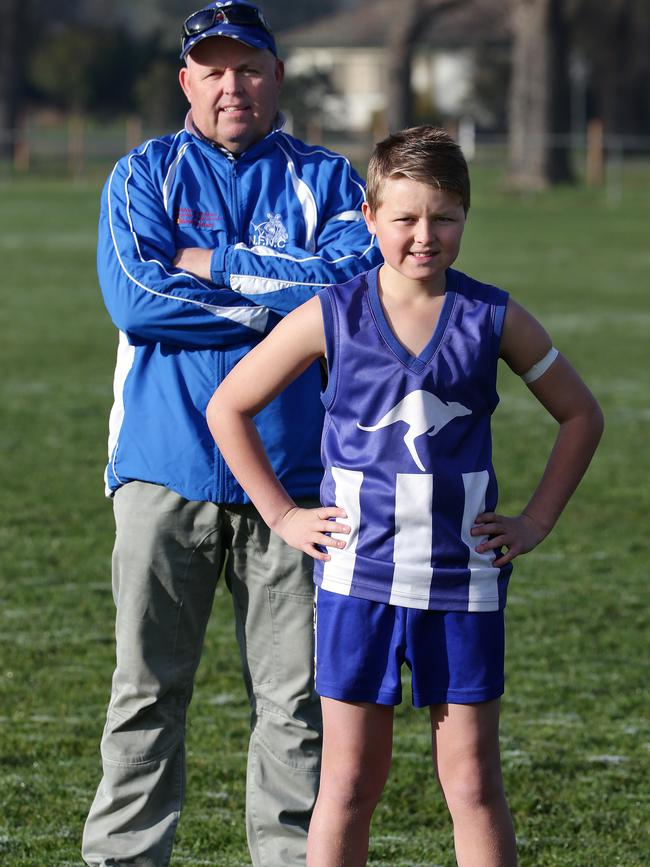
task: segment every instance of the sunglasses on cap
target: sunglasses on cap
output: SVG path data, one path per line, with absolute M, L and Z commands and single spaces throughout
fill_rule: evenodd
M 262 12 L 258 8 L 246 5 L 233 4 L 225 7 L 214 7 L 200 10 L 190 15 L 184 22 L 182 26 L 181 45 L 183 51 L 187 39 L 197 36 L 220 24 L 229 24 L 247 27 L 259 27 L 272 37 L 273 36 L 270 26 Z

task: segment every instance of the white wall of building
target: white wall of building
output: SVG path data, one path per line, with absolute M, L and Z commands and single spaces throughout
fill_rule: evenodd
M 295 49 L 287 53 L 286 68 L 288 76 L 303 74 L 316 70 L 328 72 L 339 95 L 324 106 L 327 115 L 324 119 L 324 125 L 343 126 L 352 131 L 365 131 L 371 128 L 375 119 L 387 106 L 387 67 L 384 48 L 363 48 L 351 52 L 346 49 Z M 467 50 L 430 53 L 419 52 L 413 62 L 412 83 L 415 91 L 427 97 L 438 110 L 452 116 L 462 113 L 463 105 L 471 90 L 473 65 L 471 53 Z

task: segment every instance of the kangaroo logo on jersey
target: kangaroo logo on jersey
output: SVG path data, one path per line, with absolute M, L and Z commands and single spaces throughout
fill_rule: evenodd
M 415 440 L 420 436 L 426 433 L 430 436 L 434 436 L 455 418 L 471 414 L 471 410 L 457 402 L 445 403 L 432 393 L 422 390 L 415 390 L 402 399 L 375 424 L 370 426 L 366 426 L 356 423 L 359 429 L 370 432 L 376 431 L 401 421 L 407 424 L 408 428 L 404 438 L 405 444 L 419 469 L 425 473 L 425 468 L 420 459 L 415 446 Z
M 280 214 L 267 213 L 267 220 L 257 225 L 253 224 L 253 232 L 250 239 L 251 246 L 261 246 L 275 248 L 284 248 L 289 236 L 283 224 L 282 219 Z

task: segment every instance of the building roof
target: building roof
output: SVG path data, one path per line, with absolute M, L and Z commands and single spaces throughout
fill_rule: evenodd
M 400 0 L 373 0 L 346 10 L 317 19 L 308 24 L 280 32 L 276 35 L 279 43 L 285 48 L 347 48 L 378 47 L 386 45 L 388 35 L 400 10 Z M 425 45 L 439 47 L 460 47 L 487 43 L 492 44 L 504 44 L 510 41 L 510 17 L 507 4 L 500 0 L 459 0 L 457 5 L 443 10 L 436 15 L 436 6 L 444 0 L 429 0 L 431 11 L 418 37 L 418 42 Z

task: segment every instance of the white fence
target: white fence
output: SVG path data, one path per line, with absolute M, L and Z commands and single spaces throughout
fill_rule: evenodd
M 76 118 L 65 120 L 53 118 L 46 122 L 34 123 L 14 131 L 0 130 L 0 163 L 0 176 L 6 180 L 19 175 L 62 175 L 77 179 L 91 178 L 105 174 L 120 156 L 143 141 L 167 131 L 145 129 L 137 118 L 101 127 Z M 622 195 L 623 177 L 626 166 L 637 161 L 650 162 L 650 137 L 604 135 L 595 125 L 589 135 L 556 136 L 550 137 L 549 146 L 570 147 L 575 170 L 580 178 L 592 185 L 603 185 L 611 199 Z M 489 164 L 506 168 L 507 142 L 504 136 L 483 135 L 460 123 L 457 132 L 466 153 L 476 164 Z M 373 143 L 373 135 L 325 131 L 315 126 L 312 132 L 313 143 L 321 143 L 348 156 L 363 174 Z

